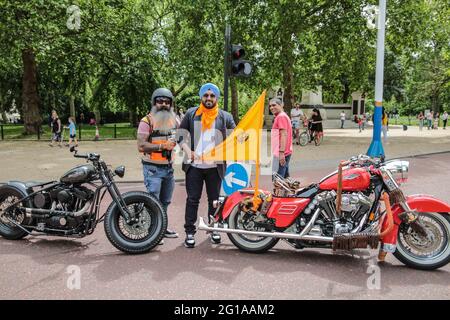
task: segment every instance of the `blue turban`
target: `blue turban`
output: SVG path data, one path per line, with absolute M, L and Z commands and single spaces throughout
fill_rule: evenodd
M 211 83 L 206 83 L 200 88 L 199 95 L 201 99 L 205 93 L 209 90 L 210 90 L 215 94 L 216 98 L 219 98 L 220 96 L 220 92 L 219 88 L 215 85 Z

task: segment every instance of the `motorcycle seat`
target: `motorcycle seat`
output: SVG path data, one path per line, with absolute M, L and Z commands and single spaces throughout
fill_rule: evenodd
M 48 183 L 49 182 L 35 181 L 26 181 L 25 184 L 26 188 L 32 188 L 34 187 L 43 185 Z

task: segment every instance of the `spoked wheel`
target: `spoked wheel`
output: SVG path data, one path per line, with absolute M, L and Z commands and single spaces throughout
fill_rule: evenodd
M 321 132 L 319 133 L 315 133 L 314 140 L 316 146 L 319 146 L 322 142 L 323 138 L 323 134 Z
M 255 236 L 236 234 L 229 233 L 228 236 L 231 241 L 235 246 L 244 251 L 254 253 L 260 253 L 265 252 L 270 249 L 278 243 L 279 239 L 275 238 Z M 252 222 L 248 222 L 244 221 L 245 213 L 240 210 L 238 205 L 234 207 L 234 208 L 228 218 L 228 222 L 229 228 L 234 229 L 239 229 L 255 231 L 266 231 L 265 229 L 261 228 L 254 227 Z
M 395 257 L 408 266 L 413 268 L 425 270 L 432 270 L 444 266 L 450 262 L 450 216 L 447 214 L 443 215 L 438 213 L 420 213 L 419 218 L 421 223 L 427 231 L 428 235 L 425 237 L 418 234 L 409 226 L 402 224 L 399 229 L 396 252 L 394 253 Z
M 17 190 L 9 187 L 4 188 L 0 189 L 0 235 L 7 239 L 12 240 L 17 240 L 25 237 L 28 233 L 23 230 L 15 224 L 21 224 L 25 223 L 26 218 L 25 213 L 20 210 L 16 208 L 11 209 L 6 212 L 5 209 L 17 201 L 26 196 Z M 19 207 L 23 206 L 22 204 L 18 204 Z
M 299 136 L 299 144 L 302 146 L 306 146 L 308 143 L 308 134 L 306 132 L 302 132 Z
M 143 192 L 133 192 L 124 193 L 122 196 L 127 206 L 128 211 L 137 218 L 138 221 L 128 224 L 121 214 L 117 205 L 113 202 L 110 206 L 105 216 L 105 231 L 108 238 L 113 245 L 118 249 L 127 253 L 144 253 L 149 251 L 155 247 L 162 239 L 167 228 L 167 215 L 158 200 L 147 193 Z

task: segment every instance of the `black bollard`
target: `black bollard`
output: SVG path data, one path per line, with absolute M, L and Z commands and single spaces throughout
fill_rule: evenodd
M 4 140 L 4 133 L 3 124 L 0 125 L 1 129 L 1 139 Z
M 114 126 L 114 139 L 117 139 L 117 127 L 115 123 Z

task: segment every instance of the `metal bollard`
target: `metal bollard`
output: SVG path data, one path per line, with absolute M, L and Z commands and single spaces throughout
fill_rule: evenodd
M 117 139 L 117 127 L 115 123 L 114 126 L 114 139 Z
M 1 140 L 4 140 L 4 133 L 3 124 L 0 124 L 1 130 L 0 128 L 1 134 Z
M 40 128 L 39 124 L 36 125 L 37 129 L 37 140 L 40 140 Z

